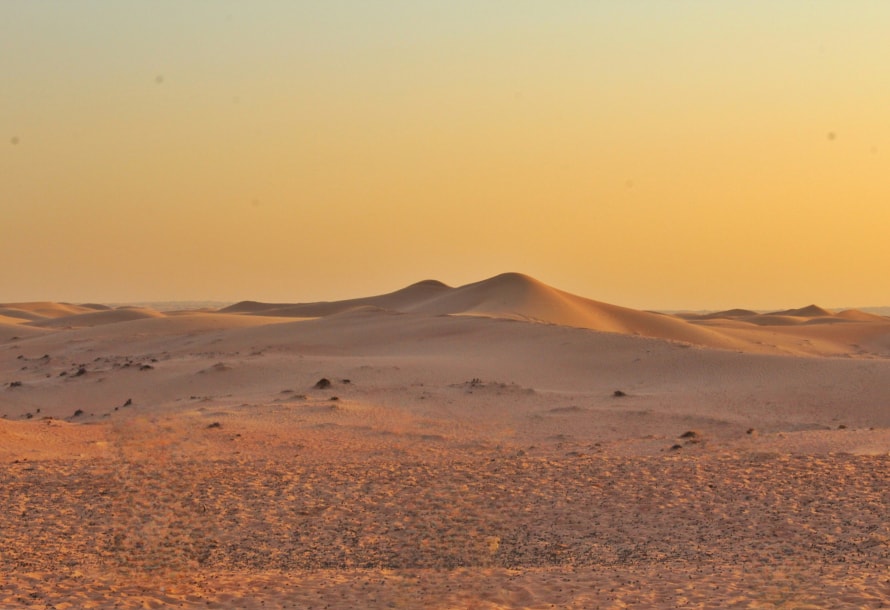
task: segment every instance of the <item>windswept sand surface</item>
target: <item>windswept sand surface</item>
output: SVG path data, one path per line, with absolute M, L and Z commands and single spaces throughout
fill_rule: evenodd
M 890 320 L 860 312 L 830 312 L 814 307 L 763 314 L 741 310 L 681 317 L 634 311 L 569 295 L 515 273 L 459 288 L 426 281 L 396 293 L 345 302 L 298 305 L 241 303 L 222 312 L 159 312 L 149 309 L 42 303 L 0 305 L 0 607 L 48 608 L 120 607 L 373 608 L 621 608 L 629 607 L 876 608 L 890 606 Z

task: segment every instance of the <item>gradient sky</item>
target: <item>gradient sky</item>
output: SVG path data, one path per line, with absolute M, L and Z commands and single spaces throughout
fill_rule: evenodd
M 889 305 L 890 284 L 890 2 L 486 1 L 71 1 L 4 0 L 0 5 L 0 301 L 327 300 L 384 292 L 430 277 L 456 286 L 507 271 L 523 271 L 549 284 L 590 298 L 643 309 Z

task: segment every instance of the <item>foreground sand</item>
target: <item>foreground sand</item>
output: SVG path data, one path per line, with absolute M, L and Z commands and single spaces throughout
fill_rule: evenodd
M 375 455 L 341 435 L 340 454 L 317 455 L 311 437 L 276 451 L 222 437 L 232 432 L 208 428 L 202 449 L 192 455 L 181 436 L 172 453 L 159 447 L 177 433 L 168 420 L 155 433 L 113 444 L 108 457 L 7 463 L 0 473 L 3 506 L 2 607 L 262 607 L 367 608 L 730 607 L 881 607 L 890 597 L 888 456 L 796 456 L 726 451 L 651 457 L 588 455 L 536 456 L 502 448 L 395 447 Z
M 323 608 L 713 608 L 878 608 L 890 605 L 890 438 L 888 321 L 855 315 L 835 316 L 808 309 L 740 329 L 739 314 L 701 325 L 733 340 L 724 350 L 688 342 L 683 319 L 652 327 L 659 333 L 681 325 L 681 336 L 652 338 L 516 320 L 545 316 L 544 291 L 500 282 L 485 298 L 516 315 L 499 318 L 479 304 L 474 315 L 441 315 L 441 296 L 432 311 L 394 314 L 391 310 L 330 306 L 271 312 L 257 304 L 239 312 L 160 313 L 148 310 L 35 304 L 6 307 L 0 354 L 0 608 L 168 607 Z M 625 326 L 653 320 L 606 308 L 612 324 Z M 399 306 L 430 302 L 429 285 L 403 299 Z M 452 300 L 467 295 L 431 288 Z M 331 386 L 314 387 L 323 376 Z

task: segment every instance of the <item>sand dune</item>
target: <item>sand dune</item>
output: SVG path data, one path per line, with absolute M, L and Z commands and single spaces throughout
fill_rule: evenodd
M 671 316 L 622 308 L 562 292 L 518 273 L 454 288 L 430 280 L 375 297 L 299 305 L 243 302 L 220 312 L 159 312 L 135 308 L 38 304 L 0 324 L 0 533 L 0 607 L 177 607 L 482 608 L 499 609 L 622 607 L 884 607 L 889 602 L 886 501 L 890 441 L 890 320 L 854 312 L 832 313 L 810 307 L 767 315 L 736 309 L 711 315 Z
M 808 318 L 833 316 L 832 312 L 831 312 L 816 305 L 810 305 L 805 307 L 794 309 L 773 312 L 768 315 L 781 316 L 806 317 Z
M 0 316 L 3 316 L 3 319 L 9 323 L 20 323 L 29 321 L 46 319 L 46 317 L 34 312 L 13 307 L 0 307 Z
M 723 322 L 740 321 L 752 324 L 764 325 L 792 325 L 804 323 L 830 323 L 834 321 L 848 321 L 886 323 L 890 321 L 888 317 L 855 309 L 847 309 L 834 314 L 828 310 L 812 305 L 802 308 L 761 314 L 751 310 L 743 309 L 735 309 L 703 314 L 697 313 L 681 313 L 676 316 L 688 321 L 713 323 L 717 325 Z
M 759 326 L 789 326 L 802 324 L 807 320 L 799 316 L 772 314 L 763 314 L 742 318 L 743 320 Z
M 679 316 L 685 319 L 703 320 L 712 319 L 721 319 L 745 317 L 749 317 L 759 315 L 755 311 L 744 309 L 736 308 L 734 309 L 726 310 L 704 314 L 683 314 Z
M 0 314 L 5 315 L 16 315 L 12 312 L 18 312 L 20 316 L 31 319 L 44 318 L 55 318 L 86 313 L 94 311 L 93 306 L 82 306 L 65 303 L 45 302 L 27 302 L 23 303 L 12 303 L 0 304 Z
M 29 322 L 30 326 L 49 328 L 73 328 L 99 326 L 149 318 L 157 318 L 164 317 L 164 314 L 150 309 L 143 308 L 125 307 L 127 308 L 110 309 L 57 317 Z
M 454 288 L 433 280 L 423 281 L 387 295 L 325 303 L 291 304 L 265 304 L 254 302 L 242 302 L 221 310 L 225 312 L 300 317 L 321 317 L 350 311 L 363 307 L 375 307 L 386 310 L 434 315 L 470 315 L 576 327 L 602 331 L 642 335 L 717 347 L 739 348 L 735 339 L 690 325 L 674 317 L 634 310 L 587 299 L 558 290 L 522 274 L 507 273 L 479 282 Z
M 332 302 L 323 302 L 296 304 L 268 304 L 250 301 L 243 301 L 222 309 L 223 313 L 239 313 L 260 314 L 270 316 L 305 317 L 323 317 L 362 307 L 374 307 L 387 310 L 402 311 L 410 310 L 451 289 L 443 283 L 433 280 L 425 280 L 391 293 L 376 296 Z
M 22 324 L 26 322 L 30 321 L 30 318 L 25 318 L 15 315 L 14 311 L 12 315 L 6 315 L 0 314 L 0 323 L 9 325 L 13 325 Z
M 316 318 L 370 309 L 438 316 L 476 316 L 583 328 L 596 331 L 644 336 L 708 347 L 759 353 L 806 355 L 838 355 L 850 353 L 864 354 L 850 345 L 862 340 L 862 329 L 850 329 L 857 339 L 848 341 L 842 334 L 817 334 L 817 341 L 807 342 L 792 334 L 774 332 L 777 327 L 830 324 L 845 322 L 875 322 L 864 333 L 879 336 L 882 332 L 881 324 L 890 323 L 890 319 L 848 310 L 838 315 L 815 305 L 759 315 L 751 310 L 736 309 L 708 314 L 669 315 L 635 310 L 578 296 L 554 288 L 523 274 L 506 273 L 482 281 L 454 288 L 433 280 L 424 281 L 392 293 L 371 297 L 332 302 L 297 304 L 268 304 L 246 301 L 221 310 L 227 313 L 303 318 Z M 877 346 L 883 343 L 867 342 Z
M 849 320 L 865 322 L 887 323 L 890 319 L 885 316 L 879 316 L 881 315 L 861 311 L 856 309 L 847 309 L 836 314 L 836 317 Z

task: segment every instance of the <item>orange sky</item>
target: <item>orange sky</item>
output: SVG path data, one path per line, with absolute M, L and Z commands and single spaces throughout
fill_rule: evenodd
M 458 285 L 510 270 L 526 272 L 551 285 L 596 299 L 644 309 L 889 305 L 886 273 L 890 256 L 890 119 L 890 3 L 512 2 L 278 2 L 40 3 L 12 0 L 0 4 L 0 212 L 0 300 L 126 301 L 192 299 L 297 301 L 341 298 L 388 291 L 427 277 Z

